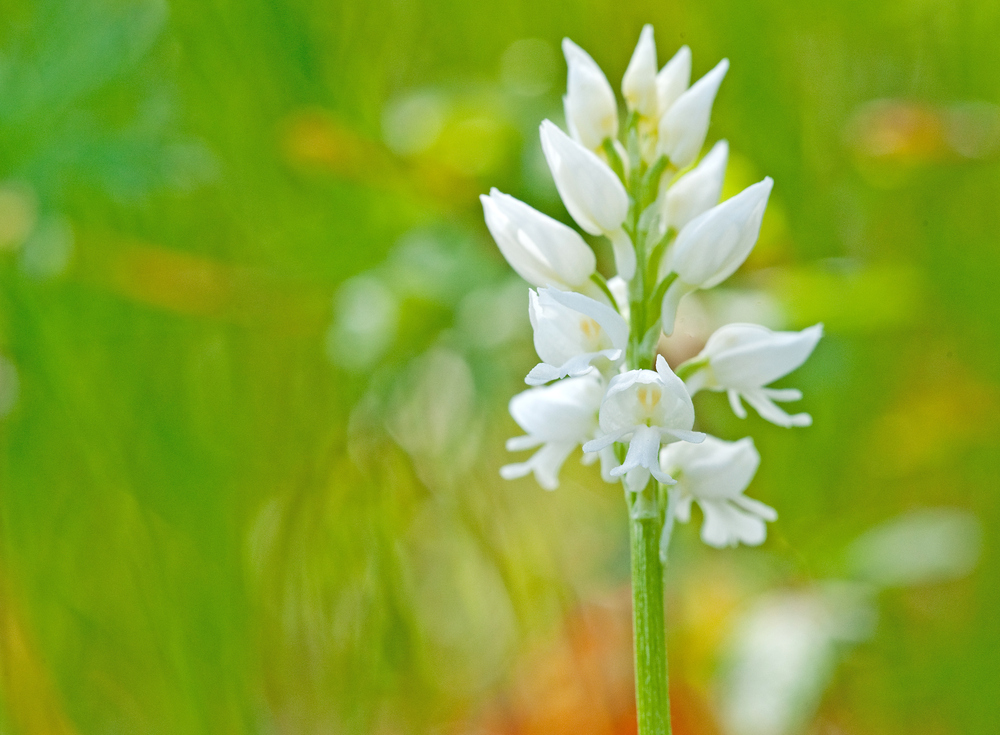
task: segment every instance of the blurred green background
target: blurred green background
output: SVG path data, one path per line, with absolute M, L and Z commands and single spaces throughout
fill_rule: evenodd
M 776 183 L 759 248 L 723 292 L 692 303 L 668 351 L 672 360 L 696 351 L 708 325 L 753 318 L 787 329 L 824 321 L 827 334 L 811 361 L 791 377 L 815 426 L 795 432 L 732 416 L 720 394 L 698 396 L 699 428 L 732 439 L 752 433 L 764 459 L 750 493 L 780 511 L 764 548 L 717 551 L 701 546 L 695 525 L 678 530 L 668 575 L 668 621 L 676 735 L 992 734 L 1000 731 L 1000 546 L 1000 348 L 1000 5 L 993 0 L 851 0 L 815 5 L 784 2 L 418 2 L 2 0 L 0 25 L 0 733 L 633 733 L 626 511 L 619 491 L 571 458 L 558 491 L 498 479 L 505 437 L 518 433 L 505 408 L 533 362 L 524 286 L 504 264 L 483 225 L 477 195 L 494 185 L 568 221 L 545 169 L 535 132 L 543 116 L 561 121 L 563 35 L 589 50 L 617 87 L 643 23 L 654 23 L 661 65 L 685 42 L 693 49 L 695 78 L 727 55 L 733 64 L 716 103 L 709 139 L 731 141 L 727 195 L 768 174 Z

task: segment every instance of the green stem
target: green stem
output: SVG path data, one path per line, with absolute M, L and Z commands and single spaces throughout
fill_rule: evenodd
M 667 735 L 671 734 L 668 691 L 663 586 L 663 567 L 660 557 L 661 518 L 658 511 L 656 479 L 651 479 L 646 488 L 630 500 L 630 528 L 636 696 L 638 727 L 638 735 Z
M 597 285 L 609 300 L 612 307 L 618 310 L 618 306 L 614 296 L 609 287 L 605 278 L 599 273 L 595 271 L 590 277 L 590 280 Z
M 629 508 L 633 605 L 633 629 L 638 735 L 671 735 L 668 697 L 663 585 L 663 566 L 660 555 L 663 514 L 658 482 L 651 477 L 645 488 L 637 493 L 626 492 Z M 626 149 L 629 159 L 629 174 L 626 184 L 630 197 L 630 209 L 624 228 L 633 240 L 637 258 L 637 268 L 629 289 L 631 329 L 626 360 L 628 369 L 650 369 L 659 335 L 658 319 L 651 313 L 647 317 L 647 309 L 653 309 L 658 316 L 659 305 L 650 306 L 650 297 L 656 288 L 655 271 L 648 278 L 649 225 L 642 226 L 642 214 L 658 191 L 659 180 L 670 163 L 662 157 L 647 172 L 640 155 L 636 116 L 633 112 L 626 124 Z M 620 455 L 625 447 L 618 445 Z

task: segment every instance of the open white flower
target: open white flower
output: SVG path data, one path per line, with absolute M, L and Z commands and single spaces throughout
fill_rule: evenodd
M 776 332 L 759 325 L 737 323 L 723 326 L 711 335 L 701 353 L 691 360 L 691 364 L 702 364 L 687 380 L 687 387 L 692 395 L 699 390 L 727 391 L 733 411 L 739 418 L 745 418 L 747 413 L 741 401 L 741 397 L 765 419 L 782 427 L 807 426 L 812 422 L 811 415 L 804 413 L 789 415 L 776 405 L 774 401 L 790 401 L 802 399 L 802 393 L 795 389 L 771 389 L 766 386 L 801 366 L 813 351 L 822 335 L 823 327 L 818 324 L 800 331 Z
M 510 414 L 527 435 L 510 438 L 505 445 L 509 452 L 541 447 L 527 462 L 504 465 L 499 471 L 504 479 L 514 479 L 533 473 L 539 485 L 548 490 L 557 489 L 559 482 L 558 475 L 565 461 L 575 448 L 594 434 L 598 425 L 598 411 L 604 391 L 604 382 L 595 375 L 564 379 L 549 386 L 532 388 L 514 396 L 509 403 Z
M 529 283 L 535 286 L 552 286 L 565 290 L 579 290 L 589 286 L 589 280 L 596 268 L 596 259 L 592 250 L 578 233 L 570 227 L 542 213 L 513 197 L 493 188 L 488 196 L 480 195 L 487 226 L 505 258 L 514 270 Z
M 682 176 L 668 188 L 663 196 L 660 223 L 660 237 L 664 235 L 669 227 L 678 233 L 692 220 L 718 204 L 722 189 L 725 172 L 728 160 L 728 143 L 724 140 L 717 142 L 696 167 Z
M 613 90 L 602 70 L 589 54 L 569 39 L 563 38 L 562 47 L 568 65 L 567 93 L 564 97 L 564 109 L 568 128 L 572 137 L 591 150 L 598 150 L 606 138 L 615 139 L 618 133 L 618 107 Z
M 538 385 L 567 376 L 577 377 L 592 371 L 594 366 L 607 375 L 614 372 L 623 361 L 628 339 L 629 329 L 627 322 L 612 308 L 580 294 L 547 289 L 530 292 L 529 315 L 534 332 L 534 344 L 542 363 L 533 368 L 524 381 L 530 385 Z
M 686 523 L 690 520 L 692 502 L 698 503 L 704 516 L 701 537 L 705 543 L 718 548 L 740 544 L 759 545 L 766 539 L 766 521 L 775 521 L 778 514 L 770 507 L 743 494 L 759 467 L 760 457 L 750 437 L 732 443 L 707 435 L 702 443 L 694 444 L 683 442 L 667 446 L 660 452 L 660 460 L 663 471 L 675 477 L 677 481 L 670 491 L 674 516 L 678 521 Z
M 728 59 L 724 59 L 714 68 L 681 94 L 661 118 L 659 124 L 659 144 L 660 152 L 668 157 L 673 165 L 682 170 L 695 160 L 701 149 L 708 131 L 712 106 L 719 87 L 728 69 Z
M 685 44 L 677 52 L 658 73 L 656 77 L 656 82 L 658 109 L 657 120 L 661 119 L 683 93 L 687 90 L 690 83 L 691 67 L 691 51 Z
M 592 235 L 604 235 L 612 241 L 618 274 L 627 280 L 634 276 L 636 265 L 636 257 L 631 240 L 622 228 L 628 212 L 628 196 L 620 179 L 596 154 L 568 136 L 551 121 L 543 120 L 540 130 L 542 149 L 561 198 L 570 214 L 581 228 Z
M 645 117 L 654 117 L 658 112 L 657 91 L 657 60 L 653 29 L 652 25 L 646 24 L 643 28 L 638 42 L 622 80 L 622 93 L 629 110 L 634 110 Z
M 661 267 L 661 277 L 672 271 L 678 275 L 667 291 L 662 302 L 661 315 L 663 330 L 668 336 L 672 333 L 677 306 L 684 295 L 698 289 L 707 289 L 719 284 L 735 272 L 751 252 L 757 240 L 773 181 L 769 176 L 752 186 L 701 214 L 686 224 L 668 251 Z
M 656 370 L 632 370 L 612 378 L 600 407 L 599 426 L 604 435 L 584 444 L 584 452 L 596 452 L 618 441 L 628 442 L 629 446 L 625 461 L 611 472 L 612 476 L 620 477 L 641 467 L 645 478 L 650 473 L 660 482 L 672 484 L 673 479 L 661 470 L 658 457 L 661 444 L 677 441 L 701 442 L 705 435 L 691 430 L 694 422 L 694 408 L 683 382 L 671 371 L 662 355 L 657 357 Z M 629 481 L 630 489 L 641 488 L 645 483 L 633 482 L 634 474 Z

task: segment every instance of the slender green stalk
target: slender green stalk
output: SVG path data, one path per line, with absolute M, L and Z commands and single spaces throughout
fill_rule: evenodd
M 660 538 L 662 527 L 657 501 L 656 479 L 651 479 L 645 490 L 632 499 L 630 510 L 630 528 L 633 616 L 633 637 L 635 656 L 636 703 L 639 735 L 669 735 L 671 731 L 668 692 L 663 589 L 663 566 L 660 559 Z
M 633 631 L 638 735 L 671 735 L 668 693 L 663 586 L 663 566 L 660 555 L 662 520 L 658 483 L 651 477 L 646 487 L 639 493 L 626 493 L 629 507 L 633 611 Z M 657 285 L 646 273 L 648 256 L 646 227 L 641 225 L 643 212 L 655 197 L 655 183 L 667 165 L 666 159 L 661 159 L 648 172 L 641 162 L 633 123 L 627 130 L 627 150 L 629 154 L 631 174 L 627 183 L 633 201 L 626 228 L 635 245 L 638 265 L 629 293 L 631 329 L 626 365 L 630 369 L 652 369 L 656 339 L 647 338 L 651 327 L 654 338 L 659 336 L 658 320 L 659 308 L 650 302 Z M 647 307 L 656 313 L 651 319 L 647 314 Z

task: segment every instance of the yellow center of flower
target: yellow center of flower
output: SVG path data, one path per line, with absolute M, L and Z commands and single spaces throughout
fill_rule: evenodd
M 588 317 L 582 317 L 579 323 L 581 333 L 591 345 L 592 351 L 597 351 L 602 334 L 602 329 L 596 321 Z
M 636 394 L 641 410 L 645 413 L 647 417 L 651 417 L 656 407 L 662 399 L 662 392 L 659 386 L 651 385 L 643 385 L 638 388 Z

